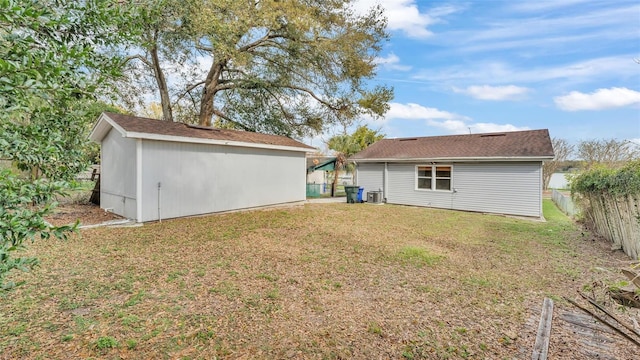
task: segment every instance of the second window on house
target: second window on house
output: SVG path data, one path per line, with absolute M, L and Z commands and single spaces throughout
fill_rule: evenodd
M 416 166 L 417 184 L 417 189 L 430 190 L 440 190 L 451 191 L 451 182 L 452 166 L 431 165 L 426 166 Z

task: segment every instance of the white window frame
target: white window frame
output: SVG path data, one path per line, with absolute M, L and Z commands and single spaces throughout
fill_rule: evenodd
M 415 166 L 414 179 L 414 189 L 417 191 L 428 191 L 449 192 L 453 191 L 453 164 L 420 164 Z M 450 170 L 450 175 L 448 178 L 450 182 L 450 188 L 447 190 L 440 189 L 436 189 L 436 184 L 438 177 L 436 177 L 437 170 L 436 172 L 437 167 L 448 167 Z M 430 189 L 418 187 L 419 171 L 420 167 L 431 167 L 431 187 Z M 439 179 L 448 179 L 443 177 L 439 177 Z

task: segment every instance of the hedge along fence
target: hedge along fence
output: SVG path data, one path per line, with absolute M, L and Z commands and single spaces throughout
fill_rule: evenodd
M 596 168 L 576 176 L 571 183 L 572 195 L 581 202 L 585 220 L 594 228 L 597 233 L 613 242 L 613 248 L 622 250 L 633 259 L 637 260 L 640 254 L 640 159 L 629 163 L 620 169 Z

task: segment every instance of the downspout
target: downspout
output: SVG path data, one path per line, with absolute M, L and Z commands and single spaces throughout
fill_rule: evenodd
M 143 174 L 142 157 L 143 148 L 142 139 L 137 139 L 136 142 L 136 205 L 136 222 L 142 222 L 143 207 L 142 184 L 143 179 L 142 178 Z
M 161 224 L 161 182 L 158 182 L 157 187 L 157 193 L 158 191 L 157 198 L 157 210 L 158 220 Z
M 388 187 L 388 164 L 386 161 L 384 164 L 383 183 L 383 200 L 386 204 L 387 201 Z
M 541 160 L 539 170 L 540 175 L 539 178 L 539 206 L 540 204 L 539 213 L 539 217 L 544 220 L 543 203 L 543 193 L 544 189 L 543 168 L 543 163 Z

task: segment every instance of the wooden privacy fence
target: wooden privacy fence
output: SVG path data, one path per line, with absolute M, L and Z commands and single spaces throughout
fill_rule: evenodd
M 640 159 L 623 163 L 619 167 L 595 166 L 573 178 L 571 184 L 572 194 L 579 194 L 580 207 L 583 211 L 585 219 L 593 225 L 595 232 L 611 241 L 614 249 L 621 249 L 632 258 L 637 260 L 640 253 Z
M 589 206 L 584 212 L 586 220 L 592 223 L 596 233 L 612 241 L 614 249 L 621 249 L 633 259 L 638 260 L 640 253 L 640 194 L 617 195 L 617 196 L 604 192 L 583 195 Z
M 553 188 L 552 193 L 552 198 L 553 202 L 557 205 L 559 209 L 569 216 L 574 217 L 580 212 L 578 207 L 575 205 L 570 196 L 566 195 L 559 191 Z

